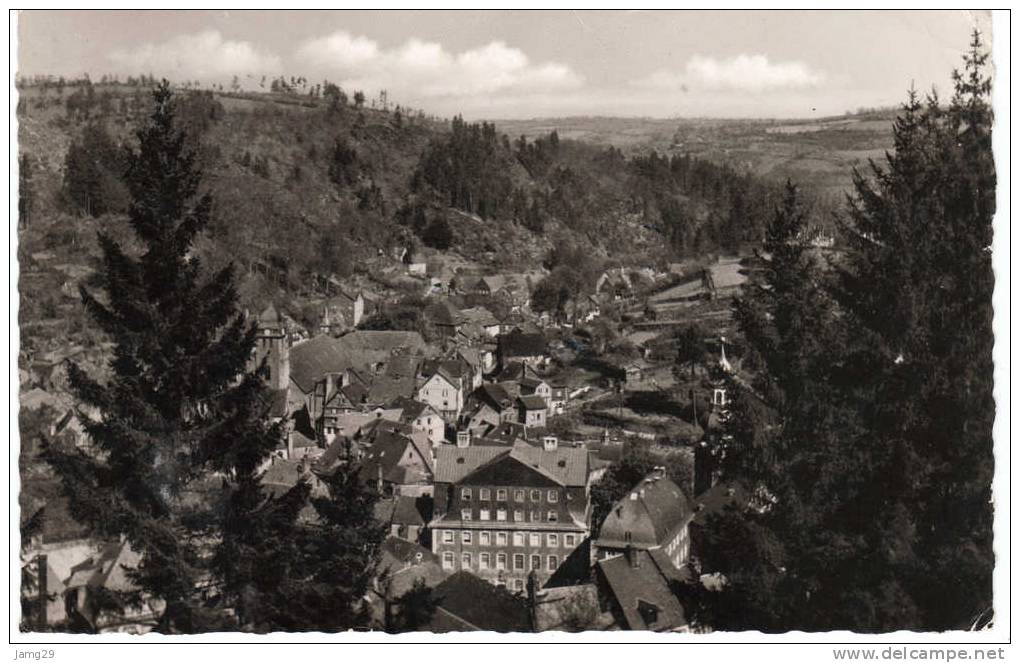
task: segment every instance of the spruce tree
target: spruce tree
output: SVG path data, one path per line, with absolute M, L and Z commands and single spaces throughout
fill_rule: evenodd
M 845 247 L 830 273 L 803 271 L 788 213 L 778 215 L 767 233 L 773 260 L 766 270 L 766 287 L 738 308 L 738 321 L 750 344 L 760 355 L 779 396 L 771 400 L 780 418 L 767 438 L 767 452 L 748 444 L 738 453 L 757 454 L 760 462 L 734 463 L 735 469 L 764 484 L 776 499 L 770 508 L 729 513 L 709 523 L 718 538 L 761 525 L 775 544 L 729 568 L 730 590 L 744 607 L 744 628 L 875 631 L 962 628 L 990 606 L 993 563 L 990 488 L 992 473 L 992 275 L 989 252 L 995 181 L 990 145 L 991 113 L 987 100 L 990 86 L 981 69 L 986 60 L 976 35 L 948 109 L 933 95 L 924 103 L 912 91 L 894 126 L 895 151 L 865 174 L 857 173 L 842 225 Z
M 947 109 L 933 93 L 924 105 L 914 98 L 895 127 L 896 151 L 870 181 L 858 176 L 847 226 L 856 249 L 844 270 L 837 294 L 862 342 L 846 364 L 863 376 L 859 385 L 870 404 L 865 409 L 875 437 L 897 448 L 905 470 L 900 491 L 914 541 L 912 569 L 906 579 L 920 607 L 922 622 L 931 629 L 959 628 L 991 605 L 992 517 L 990 485 L 993 473 L 992 424 L 994 420 L 991 299 L 994 285 L 990 254 L 996 183 L 991 148 L 990 82 L 982 70 L 988 58 L 975 31 L 961 73 L 954 73 L 955 92 Z
M 279 442 L 280 430 L 264 423 L 260 379 L 244 370 L 254 347 L 255 330 L 236 309 L 237 295 L 230 265 L 208 276 L 189 248 L 210 219 L 211 199 L 201 191 L 201 173 L 175 121 L 170 85 L 164 81 L 153 93 L 154 108 L 150 121 L 138 131 L 139 150 L 131 154 L 127 180 L 131 196 L 129 220 L 141 250 L 130 254 L 106 235 L 98 235 L 103 259 L 101 294 L 80 290 L 85 309 L 112 341 L 111 378 L 103 384 L 72 363 L 68 381 L 80 403 L 97 408 L 102 418 L 84 423 L 96 453 L 50 448 L 47 458 L 61 479 L 76 518 L 88 525 L 97 539 L 125 539 L 142 558 L 138 567 L 129 571 L 139 593 L 166 603 L 157 628 L 165 632 L 190 632 L 231 626 L 225 612 L 204 597 L 200 586 L 212 584 L 223 608 L 240 582 L 216 577 L 226 564 L 211 565 L 216 546 L 230 546 L 249 533 L 230 526 L 241 510 L 249 515 L 265 504 L 257 470 Z

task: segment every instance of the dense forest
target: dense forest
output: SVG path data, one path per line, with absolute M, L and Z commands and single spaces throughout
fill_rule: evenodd
M 363 263 L 359 258 L 408 246 L 427 246 L 475 260 L 483 244 L 498 262 L 534 264 L 552 244 L 568 239 L 589 249 L 591 255 L 627 263 L 650 260 L 663 261 L 711 251 L 733 251 L 762 237 L 764 213 L 775 196 L 774 185 L 727 167 L 680 155 L 635 154 L 559 139 L 556 132 L 531 140 L 507 137 L 489 123 L 472 124 L 457 116 L 447 123 L 349 94 L 330 83 L 310 85 L 298 76 L 261 95 L 190 89 L 177 91 L 177 123 L 198 146 L 208 186 L 216 205 L 209 239 L 196 248 L 217 264 L 230 259 L 267 283 L 254 286 L 263 293 L 276 287 L 300 291 L 316 273 L 346 275 Z M 147 80 L 111 81 L 93 83 L 87 80 L 24 88 L 19 107 L 24 162 L 32 178 L 24 180 L 23 201 L 31 200 L 33 224 L 25 230 L 24 244 L 34 251 L 53 248 L 95 224 L 124 233 L 126 151 L 134 147 L 133 129 L 147 111 Z M 482 237 L 466 217 L 480 218 L 493 230 Z
M 717 448 L 723 473 L 754 497 L 747 509 L 736 505 L 709 520 L 701 547 L 706 566 L 727 575 L 728 589 L 706 599 L 712 622 L 722 629 L 886 631 L 968 629 L 991 611 L 993 569 L 991 484 L 994 468 L 992 426 L 994 419 L 991 243 L 996 181 L 991 147 L 992 115 L 985 53 L 976 33 L 949 102 L 911 92 L 894 126 L 895 151 L 855 176 L 855 188 L 839 218 L 846 248 L 837 261 L 818 261 L 800 239 L 807 221 L 797 188 L 790 184 L 767 229 L 764 247 L 770 256 L 760 281 L 734 307 L 739 327 L 760 369 L 755 391 L 739 388 L 728 433 Z

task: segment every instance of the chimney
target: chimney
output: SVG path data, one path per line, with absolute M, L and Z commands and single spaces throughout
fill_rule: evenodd
M 641 565 L 640 556 L 640 551 L 636 550 L 632 545 L 628 544 L 626 550 L 626 555 L 629 565 L 633 569 L 639 569 Z
M 558 447 L 558 440 L 556 436 L 544 436 L 542 439 L 543 443 L 543 447 L 545 451 L 555 451 Z
M 38 605 L 38 624 L 41 631 L 45 631 L 48 624 L 47 614 L 48 600 L 46 589 L 48 585 L 48 557 L 44 554 L 40 554 L 37 558 Z
M 470 446 L 471 434 L 470 430 L 466 430 L 464 431 L 458 431 L 457 433 L 456 446 L 459 448 L 465 448 Z

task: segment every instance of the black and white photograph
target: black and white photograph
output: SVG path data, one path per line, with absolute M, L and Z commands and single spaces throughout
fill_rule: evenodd
M 66 661 L 85 643 L 152 643 L 179 661 L 174 642 L 720 643 L 698 656 L 751 657 L 722 643 L 774 643 L 809 643 L 833 643 L 809 659 L 1002 660 L 1009 637 L 1009 12 L 985 10 L 383 9 L 376 10 L 10 9 L 10 658 L 62 658 L 44 643 L 68 643 Z M 100 661 L 147 655 L 122 647 Z

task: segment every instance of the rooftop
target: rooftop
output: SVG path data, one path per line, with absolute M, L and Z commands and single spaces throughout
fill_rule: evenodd
M 440 483 L 458 483 L 477 470 L 505 458 L 512 458 L 534 469 L 559 484 L 566 486 L 583 486 L 587 484 L 588 474 L 588 457 L 585 449 L 572 447 L 559 447 L 553 450 L 547 450 L 518 441 L 511 446 L 471 446 L 467 447 L 441 446 L 436 449 L 436 463 L 435 482 Z
M 596 545 L 623 548 L 629 544 L 639 548 L 655 547 L 664 544 L 669 536 L 693 517 L 693 510 L 686 496 L 672 480 L 653 472 L 616 503 L 601 525 Z
M 684 627 L 687 623 L 683 607 L 670 588 L 669 581 L 681 578 L 680 572 L 674 569 L 661 551 L 631 550 L 637 562 L 635 566 L 626 554 L 597 562 L 597 566 L 605 580 L 608 588 L 619 607 L 626 629 L 633 630 L 668 631 Z

